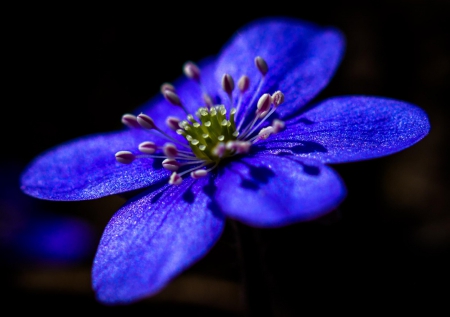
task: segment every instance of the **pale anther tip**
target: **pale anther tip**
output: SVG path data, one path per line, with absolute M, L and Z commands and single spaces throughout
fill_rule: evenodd
M 169 179 L 169 184 L 173 185 L 177 185 L 181 184 L 182 180 L 182 177 L 180 176 L 174 171 L 171 175 Z
M 266 62 L 261 56 L 256 56 L 254 62 L 255 60 L 255 64 L 258 69 L 263 76 L 267 74 L 268 70 L 268 66 Z
M 176 93 L 176 89 L 175 88 L 172 84 L 169 83 L 165 83 L 161 85 L 160 90 L 163 95 L 165 91 L 170 91 L 174 93 Z
M 250 83 L 249 77 L 245 75 L 242 75 L 238 82 L 238 87 L 242 94 L 248 90 Z
M 203 169 L 200 169 L 196 170 L 190 173 L 191 177 L 195 179 L 197 179 L 205 176 L 209 173 L 205 170 Z
M 116 160 L 120 163 L 125 164 L 129 164 L 134 161 L 135 157 L 130 151 L 120 151 L 115 154 L 115 156 Z
M 194 80 L 199 81 L 200 79 L 201 74 L 200 70 L 196 64 L 191 61 L 189 61 L 184 64 L 183 69 L 184 74 L 189 78 Z
M 149 116 L 145 114 L 142 113 L 137 116 L 137 121 L 141 127 L 142 127 L 146 129 L 155 129 L 156 127 L 152 118 Z
M 228 95 L 232 95 L 231 94 L 234 89 L 234 81 L 230 74 L 224 74 L 222 77 L 222 83 L 221 81 L 222 87 L 222 88 Z

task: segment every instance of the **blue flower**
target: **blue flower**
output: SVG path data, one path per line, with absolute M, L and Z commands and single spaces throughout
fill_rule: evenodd
M 344 199 L 347 191 L 340 177 L 326 164 L 343 163 L 380 157 L 400 151 L 421 140 L 430 131 L 427 116 L 420 108 L 402 101 L 369 96 L 344 96 L 332 98 L 313 104 L 309 103 L 331 79 L 343 55 L 345 38 L 338 30 L 292 19 L 270 18 L 252 22 L 239 30 L 215 58 L 207 58 L 196 64 L 189 62 L 184 67 L 185 76 L 172 84 L 162 84 L 161 94 L 144 105 L 133 114 L 125 114 L 121 121 L 129 127 L 123 130 L 84 137 L 51 149 L 34 160 L 22 175 L 22 189 L 29 195 L 43 199 L 60 200 L 85 200 L 123 193 L 135 193 L 112 218 L 105 229 L 96 254 L 92 270 L 93 286 L 99 301 L 110 304 L 129 303 L 158 292 L 173 278 L 205 254 L 221 236 L 226 216 L 255 227 L 277 227 L 317 218 L 335 209 Z

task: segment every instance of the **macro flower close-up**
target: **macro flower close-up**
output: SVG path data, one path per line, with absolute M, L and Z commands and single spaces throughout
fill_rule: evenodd
M 119 194 L 130 198 L 112 217 L 104 231 L 93 263 L 92 282 L 98 301 L 107 304 L 131 303 L 159 292 L 174 278 L 205 255 L 222 235 L 226 217 L 252 227 L 275 228 L 320 218 L 336 209 L 345 199 L 347 192 L 343 181 L 329 164 L 347 163 L 386 156 L 410 147 L 428 134 L 430 127 L 427 115 L 421 108 L 407 102 L 384 97 L 357 95 L 334 97 L 318 101 L 314 99 L 333 77 L 343 57 L 345 49 L 344 35 L 337 28 L 321 26 L 300 20 L 280 17 L 260 19 L 245 25 L 225 44 L 218 55 L 184 64 L 184 75 L 171 83 L 161 83 L 161 93 L 131 113 L 123 114 L 123 130 L 85 136 L 50 149 L 32 161 L 21 176 L 21 189 L 29 195 L 46 200 L 69 201 L 89 200 Z

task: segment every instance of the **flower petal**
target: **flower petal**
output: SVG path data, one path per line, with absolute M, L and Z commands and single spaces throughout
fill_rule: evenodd
M 296 158 L 267 155 L 259 155 L 255 157 L 246 157 L 239 161 L 234 161 L 225 167 L 217 182 L 216 199 L 224 214 L 252 226 L 263 227 L 276 227 L 300 221 L 311 220 L 332 211 L 344 198 L 346 194 L 345 186 L 337 174 L 330 168 L 317 161 Z
M 339 163 L 370 159 L 394 153 L 404 149 L 416 143 L 428 134 L 430 126 L 426 113 L 421 109 L 405 102 L 385 98 L 356 96 L 347 96 L 326 100 L 300 116 L 288 122 L 286 130 L 276 135 L 272 136 L 266 141 L 258 143 L 258 148 L 273 154 L 284 152 L 316 159 L 328 163 Z
M 194 262 L 200 258 L 210 249 L 220 236 L 224 225 L 224 219 L 205 192 L 208 186 L 208 177 L 197 181 L 189 178 L 176 186 L 166 185 L 159 189 L 153 190 L 142 196 L 127 203 L 112 218 L 106 228 L 102 238 L 94 261 L 93 272 L 93 285 L 97 297 L 101 302 L 111 304 L 128 303 L 156 293 L 164 287 L 169 281 Z
M 126 150 L 137 152 L 138 144 L 149 138 L 149 132 L 134 129 L 118 132 L 88 136 L 74 140 L 50 150 L 37 158 L 28 166 L 21 178 L 21 188 L 25 193 L 38 198 L 53 200 L 83 200 L 92 199 L 142 188 L 153 184 L 169 176 L 169 172 L 163 168 L 155 159 L 137 159 L 132 164 L 126 165 L 116 162 L 115 153 L 121 150 Z
M 327 85 L 339 64 L 344 51 L 345 41 L 343 35 L 336 29 L 330 27 L 326 28 L 295 19 L 280 18 L 276 19 L 270 18 L 255 21 L 243 27 L 236 34 L 224 48 L 218 61 L 216 73 L 216 82 L 226 72 L 237 80 L 243 75 L 249 76 L 251 85 L 246 101 L 242 105 L 248 105 L 250 97 L 255 91 L 261 76 L 254 64 L 254 58 L 259 55 L 266 60 L 269 68 L 261 93 L 273 93 L 277 90 L 281 90 L 285 95 L 285 103 L 276 111 L 282 118 L 297 110 L 313 98 L 323 88 Z M 256 109 L 254 102 L 252 109 Z M 234 97 L 237 98 L 237 90 Z

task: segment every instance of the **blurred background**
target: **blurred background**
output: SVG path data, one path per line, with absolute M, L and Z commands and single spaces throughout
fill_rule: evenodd
M 266 7 L 259 4 L 248 10 L 240 3 L 180 6 L 161 2 L 158 8 L 113 6 L 96 7 L 64 4 L 55 6 L 35 5 L 11 8 L 5 11 L 7 23 L 2 33 L 6 87 L 3 102 L 0 211 L 0 310 L 44 312 L 49 315 L 75 311 L 161 315 L 168 316 L 188 312 L 198 316 L 245 316 L 248 307 L 255 316 L 297 316 L 311 309 L 321 312 L 327 309 L 364 312 L 379 309 L 414 310 L 420 306 L 448 308 L 450 277 L 450 160 L 448 152 L 450 112 L 450 1 L 439 0 L 318 1 L 298 2 L 295 7 L 280 0 Z M 407 150 L 380 159 L 334 166 L 348 187 L 348 197 L 336 212 L 323 219 L 273 230 L 257 230 L 241 226 L 247 285 L 245 289 L 232 228 L 228 223 L 222 237 L 210 253 L 176 279 L 157 296 L 126 306 L 104 306 L 96 301 L 90 285 L 90 269 L 98 242 L 109 219 L 124 202 L 121 198 L 111 197 L 85 202 L 55 202 L 33 199 L 20 192 L 18 179 L 22 170 L 35 156 L 51 147 L 77 137 L 121 128 L 120 118 L 159 92 L 160 84 L 180 77 L 183 63 L 216 54 L 237 29 L 253 19 L 273 15 L 289 16 L 340 28 L 347 38 L 347 50 L 342 63 L 331 83 L 316 99 L 352 94 L 385 96 L 416 104 L 428 113 L 432 130 L 427 137 Z

